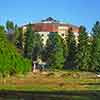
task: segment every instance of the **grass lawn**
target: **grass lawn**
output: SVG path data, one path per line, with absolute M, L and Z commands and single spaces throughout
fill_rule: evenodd
M 38 73 L 40 72 L 34 73 L 29 73 L 26 75 L 18 75 L 2 79 L 1 77 L 0 82 L 0 91 L 2 94 L 2 91 L 22 91 L 28 92 L 29 91 L 33 93 L 34 93 L 38 92 L 38 97 L 43 98 L 43 100 L 77 100 L 98 100 L 96 99 L 100 98 L 100 78 L 97 78 L 95 74 L 96 73 L 86 72 L 81 72 L 73 71 L 75 72 L 69 71 L 57 71 L 53 72 L 46 72 Z M 41 93 L 47 94 L 48 96 L 44 98 L 43 95 L 41 96 L 43 97 L 39 96 L 41 95 Z M 33 94 L 30 96 L 30 93 L 28 98 L 31 97 L 37 96 Z M 12 99 L 13 100 L 20 100 L 18 99 Z M 36 99 L 36 100 L 40 100 L 41 99 Z M 11 98 L 10 96 L 10 98 L 9 100 L 11 100 Z M 23 92 L 21 92 L 22 95 Z M 60 95 L 59 93 L 60 91 Z M 51 93 L 51 97 L 50 95 Z M 7 100 L 9 99 L 5 99 Z
M 86 72 L 80 72 L 64 71 L 57 71 L 55 72 L 46 72 L 38 73 L 40 72 L 34 73 L 28 73 L 28 74 L 24 76 L 25 75 L 18 75 L 3 79 L 1 77 L 0 82 L 0 89 L 7 90 L 23 90 L 28 91 L 26 90 L 35 91 L 62 91 L 81 90 L 85 91 L 83 90 L 100 90 L 100 78 L 97 78 L 95 74 L 96 73 Z

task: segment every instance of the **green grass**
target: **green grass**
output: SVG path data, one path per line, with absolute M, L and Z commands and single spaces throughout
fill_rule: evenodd
M 37 92 L 48 93 L 47 97 L 45 97 L 46 99 L 43 98 L 43 100 L 99 100 L 100 96 L 100 78 L 97 78 L 95 74 L 95 73 L 88 72 L 70 71 L 54 71 L 56 72 L 50 71 L 52 72 L 47 72 L 46 74 L 40 73 L 36 73 L 34 74 L 30 73 L 26 75 L 18 75 L 7 78 L 7 76 L 5 79 L 1 78 L 0 81 L 0 90 L 7 91 L 11 90 L 16 91 L 24 91 L 29 92 L 27 91 L 33 92 Z M 60 92 L 60 94 L 62 94 L 66 93 L 67 94 L 60 97 L 60 95 L 54 95 L 58 92 Z M 10 96 L 9 100 L 14 100 L 14 97 L 15 96 L 11 97 Z M 54 94 L 53 97 L 49 95 L 51 94 L 50 93 Z M 38 99 L 36 100 L 39 100 L 39 96 Z M 15 100 L 17 100 L 16 97 Z M 11 99 L 12 97 L 13 99 Z M 41 99 L 41 96 L 40 97 Z

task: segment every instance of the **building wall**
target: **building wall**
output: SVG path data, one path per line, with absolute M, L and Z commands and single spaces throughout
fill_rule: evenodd
M 58 32 L 59 36 L 60 35 L 64 40 L 65 38 L 68 34 L 68 29 L 71 28 L 72 28 L 72 30 L 75 36 L 76 41 L 78 44 L 78 38 L 79 34 L 78 31 L 79 33 L 79 28 L 73 25 L 64 24 L 54 23 L 35 23 L 37 24 L 32 24 L 32 28 L 34 32 L 35 31 L 39 33 L 41 35 L 43 44 L 45 45 L 48 38 L 48 34 L 51 32 Z M 27 28 L 27 26 L 24 26 L 23 28 L 23 32 L 25 32 Z
M 38 32 L 40 35 L 42 39 L 43 44 L 46 45 L 46 44 L 48 37 L 48 36 L 50 32 Z
M 68 31 L 69 28 L 66 26 L 58 26 L 58 33 L 64 40 L 67 35 Z
M 36 23 L 38 24 L 33 24 L 32 27 L 33 31 L 42 32 L 57 32 L 58 30 L 58 26 L 56 24 L 48 23 Z

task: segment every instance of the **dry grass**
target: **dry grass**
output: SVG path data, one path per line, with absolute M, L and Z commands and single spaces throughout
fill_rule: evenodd
M 1 89 L 5 89 L 6 86 L 7 89 L 11 89 L 12 88 L 8 88 L 13 86 L 13 89 L 26 89 L 27 86 L 27 89 L 31 90 L 32 89 L 41 90 L 45 89 L 43 90 L 65 90 L 63 91 L 68 90 L 93 90 L 91 89 L 99 90 L 100 88 L 99 86 L 100 82 L 100 78 L 96 78 L 95 74 L 94 73 L 84 72 L 69 72 L 59 71 L 57 72 L 45 72 L 39 73 L 41 72 L 35 73 L 28 73 L 28 74 L 24 76 L 22 75 L 18 75 L 3 79 L 0 80 L 0 85 Z

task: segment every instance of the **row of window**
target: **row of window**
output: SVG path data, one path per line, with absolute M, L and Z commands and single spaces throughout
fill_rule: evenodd
M 63 33 L 60 35 L 65 36 L 65 34 Z M 42 38 L 44 35 L 45 34 L 41 34 Z

